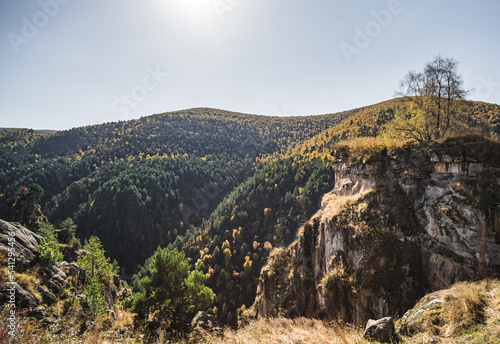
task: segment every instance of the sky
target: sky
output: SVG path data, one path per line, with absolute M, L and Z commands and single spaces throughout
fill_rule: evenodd
M 500 1 L 496 0 L 308 0 L 0 0 L 0 127 L 14 127 L 63 130 L 81 126 L 139 118 L 157 113 L 200 107 L 208 107 L 253 114 L 280 116 L 327 114 L 373 104 L 393 98 L 401 79 L 410 71 L 419 71 L 438 54 L 456 59 L 470 99 L 500 104 L 500 20 Z

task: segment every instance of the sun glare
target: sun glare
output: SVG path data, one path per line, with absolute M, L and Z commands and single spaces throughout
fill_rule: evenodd
M 193 23 L 198 24 L 205 21 L 214 15 L 214 11 L 211 0 L 168 0 L 167 3 L 169 8 L 176 12 L 176 14 L 186 19 L 190 19 Z

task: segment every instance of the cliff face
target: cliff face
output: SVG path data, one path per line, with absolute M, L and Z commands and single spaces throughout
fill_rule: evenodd
M 351 162 L 348 150 L 333 152 L 338 159 L 335 169 L 335 188 L 323 197 L 321 208 L 299 231 L 298 239 L 287 248 L 275 250 L 261 273 L 254 310 L 260 316 L 274 315 L 327 317 L 362 324 L 368 319 L 405 313 L 426 291 L 444 288 L 458 281 L 497 276 L 500 272 L 500 145 L 486 140 L 455 139 L 439 144 L 407 147 L 389 155 L 385 152 L 362 162 Z

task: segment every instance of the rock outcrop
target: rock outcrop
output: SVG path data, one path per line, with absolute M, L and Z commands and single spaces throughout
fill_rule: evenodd
M 424 297 L 416 306 L 405 313 L 401 320 L 399 329 L 403 334 L 410 335 L 421 331 L 425 331 L 425 327 L 429 326 L 428 321 L 430 318 L 432 323 L 432 314 L 439 312 L 445 302 L 442 291 L 437 291 Z
M 29 279 L 35 283 L 17 283 L 17 274 L 24 273 L 28 274 L 27 269 L 32 267 L 39 263 L 36 256 L 39 244 L 43 241 L 43 238 L 17 223 L 12 223 L 0 220 L 0 253 L 6 265 L 10 246 L 15 248 L 15 261 L 12 265 L 14 273 L 11 281 L 0 281 L 0 289 L 4 291 L 0 296 L 0 303 L 9 302 L 9 289 L 15 288 L 15 302 L 17 308 L 31 310 L 42 304 L 49 306 L 54 304 L 58 301 L 69 297 L 76 296 L 81 300 L 84 296 L 84 287 L 86 276 L 86 271 L 74 262 L 61 261 L 57 266 L 51 265 L 38 265 L 36 269 L 29 270 Z M 103 290 L 106 304 L 110 305 L 131 295 L 130 288 L 118 276 L 114 276 L 112 283 Z
M 66 274 L 55 266 L 50 265 L 46 267 L 43 271 L 43 279 L 47 287 L 57 296 L 61 295 L 64 289 L 68 287 L 69 283 L 68 283 Z
M 254 310 L 258 316 L 280 315 L 336 318 L 362 325 L 370 318 L 379 319 L 388 316 L 401 315 L 415 303 L 426 291 L 444 288 L 456 282 L 496 276 L 500 273 L 500 145 L 485 139 L 466 139 L 462 138 L 431 145 L 413 145 L 389 154 L 386 150 L 363 161 L 352 161 L 348 151 L 336 151 L 335 188 L 323 197 L 321 209 L 299 230 L 298 239 L 287 248 L 274 250 L 261 273 Z
M 16 222 L 26 226 L 29 230 L 35 230 L 39 228 L 40 224 L 49 222 L 42 212 L 38 200 L 43 194 L 43 189 L 39 186 L 34 186 L 35 184 L 29 188 L 22 186 L 19 187 L 16 194 L 9 202 L 7 212 L 5 216 L 6 221 L 11 222 Z
M 33 264 L 36 256 L 38 244 L 42 242 L 43 238 L 17 223 L 12 223 L 0 220 L 0 252 L 7 257 L 8 253 L 9 243 L 10 243 L 9 238 L 13 238 L 8 233 L 15 233 L 14 247 L 16 258 L 15 267 L 16 265 L 16 272 L 23 272 Z
M 387 343 L 393 340 L 394 334 L 394 320 L 390 317 L 386 317 L 378 320 L 369 319 L 367 323 L 363 335 L 364 338 L 370 340 L 375 340 L 382 343 Z
M 36 298 L 27 290 L 15 282 L 6 283 L 2 281 L 0 284 L 0 290 L 3 290 L 0 294 L 0 304 L 5 305 L 11 301 L 14 303 L 17 309 L 25 309 L 30 310 L 35 308 L 38 304 Z
M 57 267 L 68 277 L 74 287 L 78 287 L 82 286 L 85 282 L 86 275 L 86 271 L 76 263 L 69 263 L 65 261 L 60 262 Z

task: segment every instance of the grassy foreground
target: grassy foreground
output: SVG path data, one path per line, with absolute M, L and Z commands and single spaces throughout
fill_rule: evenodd
M 471 343 L 500 344 L 500 280 L 484 280 L 477 282 L 461 282 L 448 289 L 427 295 L 419 301 L 413 310 L 414 311 L 437 296 L 445 300 L 441 307 L 423 313 L 418 323 L 417 330 L 410 335 L 400 335 L 403 343 L 413 344 L 422 343 Z M 168 339 L 168 335 L 160 330 L 154 335 L 155 343 L 190 344 L 194 343 L 209 344 L 323 344 L 370 343 L 362 337 L 363 329 L 351 325 L 304 318 L 289 319 L 283 318 L 271 318 L 252 321 L 237 330 L 226 328 L 221 336 L 204 332 L 193 332 L 188 338 L 178 341 Z M 16 340 L 10 342 L 6 336 L 0 336 L 0 343 L 90 343 L 94 344 L 129 343 L 144 343 L 146 338 L 143 334 L 133 330 L 133 313 L 117 310 L 118 320 L 111 325 L 106 321 L 88 322 L 86 331 L 82 334 L 75 331 L 63 330 L 67 325 L 78 323 L 78 316 L 68 314 L 61 316 L 57 322 L 48 326 L 41 326 L 33 319 L 25 318 L 19 322 Z
M 251 322 L 244 327 L 235 331 L 227 329 L 224 332 L 224 336 L 214 336 L 207 334 L 197 338 L 193 338 L 195 342 L 210 344 L 244 344 L 283 343 L 283 344 L 328 343 L 334 344 L 341 343 L 370 343 L 362 338 L 362 330 L 349 325 L 325 323 L 321 320 L 302 318 L 291 319 L 281 318 L 273 318 L 271 319 L 261 319 Z

